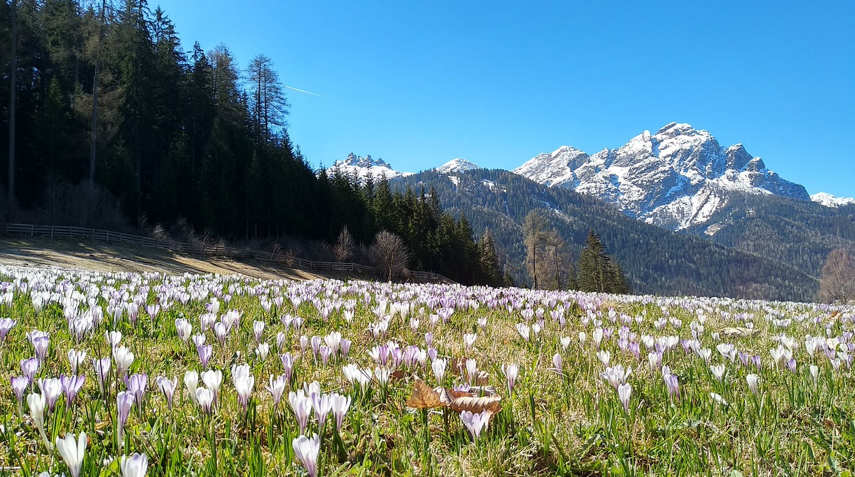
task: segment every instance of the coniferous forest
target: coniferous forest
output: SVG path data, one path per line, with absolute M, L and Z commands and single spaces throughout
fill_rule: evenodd
M 288 102 L 272 61 L 262 53 L 242 64 L 225 46 L 182 45 L 168 14 L 159 8 L 152 10 L 144 0 L 84 3 L 74 0 L 23 0 L 0 3 L 0 37 L 2 41 L 3 86 L 0 95 L 3 110 L 3 149 L 12 151 L 9 138 L 15 138 L 13 163 L 2 168 L 1 219 L 109 228 L 128 227 L 148 229 L 155 225 L 231 240 L 276 239 L 288 237 L 334 244 L 344 227 L 366 253 L 378 231 L 387 230 L 404 240 L 409 268 L 435 271 L 462 283 L 499 283 L 500 275 L 490 237 L 478 245 L 465 216 L 444 214 L 435 196 L 421 191 L 392 192 L 386 182 L 360 184 L 353 178 L 316 174 L 288 135 Z M 16 73 L 13 83 L 10 72 L 14 62 Z

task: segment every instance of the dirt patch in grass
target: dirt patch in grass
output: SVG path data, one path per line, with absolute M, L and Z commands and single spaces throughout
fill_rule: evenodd
M 198 274 L 237 274 L 260 279 L 280 279 L 307 280 L 324 277 L 314 273 L 288 268 L 279 264 L 254 260 L 233 260 L 226 258 L 180 255 L 167 250 L 154 249 L 125 244 L 113 244 L 91 241 L 84 239 L 64 239 L 0 237 L 0 265 L 74 268 L 107 272 L 161 272 L 169 274 L 193 273 Z M 346 278 L 341 275 L 333 278 Z

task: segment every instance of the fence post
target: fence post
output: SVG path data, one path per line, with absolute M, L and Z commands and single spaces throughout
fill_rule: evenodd
M 55 226 L 51 225 L 51 239 L 55 238 L 54 237 L 54 227 Z

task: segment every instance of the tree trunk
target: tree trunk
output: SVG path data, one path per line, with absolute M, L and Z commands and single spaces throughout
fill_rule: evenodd
M 16 109 L 16 99 L 17 53 L 16 49 L 17 43 L 17 0 L 12 0 L 11 10 L 11 44 L 10 99 L 9 128 L 9 148 L 8 171 L 8 198 L 10 207 L 14 204 L 15 198 L 14 188 L 15 184 L 15 165 Z

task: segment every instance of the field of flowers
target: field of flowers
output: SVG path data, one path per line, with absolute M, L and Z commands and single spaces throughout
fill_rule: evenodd
M 0 267 L 0 475 L 96 476 L 231 475 L 848 475 L 855 466 L 855 387 L 852 374 L 853 309 L 820 305 L 699 298 L 663 298 L 452 286 L 329 281 L 258 281 L 235 276 L 174 276 Z

